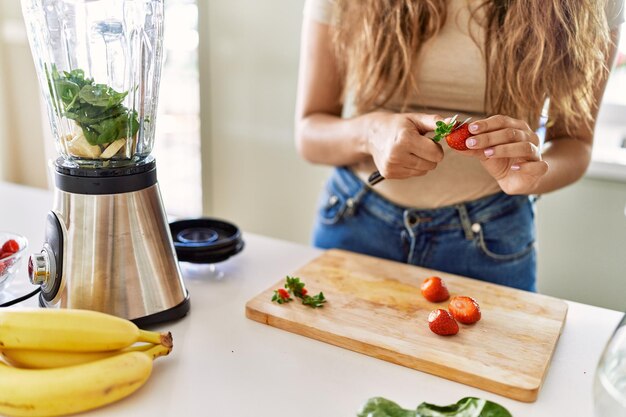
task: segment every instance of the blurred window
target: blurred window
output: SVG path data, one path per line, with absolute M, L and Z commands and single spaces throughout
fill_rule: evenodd
M 622 106 L 626 106 L 626 24 L 622 24 L 622 30 L 618 48 L 618 53 L 615 66 L 604 95 L 604 100 L 608 103 L 614 104 Z
M 164 49 L 165 50 L 160 91 L 155 143 L 153 154 L 157 161 L 158 178 L 166 210 L 170 215 L 184 217 L 199 216 L 202 212 L 201 161 L 200 156 L 200 112 L 198 58 L 198 9 L 194 0 L 166 0 L 165 7 Z

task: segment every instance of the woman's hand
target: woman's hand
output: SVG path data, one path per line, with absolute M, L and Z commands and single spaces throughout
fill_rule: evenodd
M 479 158 L 486 171 L 495 178 L 503 191 L 508 194 L 532 194 L 540 179 L 548 172 L 549 166 L 542 158 L 539 137 L 524 121 L 501 115 L 496 115 L 485 119 L 471 123 L 469 129 L 473 136 L 466 140 L 466 145 L 470 150 L 466 152 Z
M 376 166 L 383 177 L 389 179 L 402 179 L 414 176 L 421 176 L 434 169 L 443 158 L 443 151 L 441 146 L 424 135 L 428 132 L 434 131 L 436 127 L 436 121 L 444 119 L 440 116 L 417 113 L 405 113 L 399 114 L 384 112 L 375 112 L 367 115 L 369 119 L 367 139 L 368 149 L 374 160 Z

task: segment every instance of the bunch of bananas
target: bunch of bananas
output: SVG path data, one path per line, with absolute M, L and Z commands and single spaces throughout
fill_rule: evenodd
M 0 352 L 5 362 L 0 361 L 0 413 L 9 416 L 57 416 L 75 413 L 99 407 L 126 397 L 142 386 L 151 375 L 153 359 L 169 354 L 173 346 L 171 334 L 152 332 L 139 329 L 134 323 L 117 317 L 92 311 L 63 309 L 59 310 L 38 309 L 34 310 L 0 310 Z

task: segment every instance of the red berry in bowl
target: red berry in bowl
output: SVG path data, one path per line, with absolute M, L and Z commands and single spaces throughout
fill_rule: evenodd
M 7 253 L 7 252 L 11 254 L 18 252 L 20 249 L 19 245 L 17 241 L 13 239 L 9 239 L 3 244 L 0 250 L 0 252 Z

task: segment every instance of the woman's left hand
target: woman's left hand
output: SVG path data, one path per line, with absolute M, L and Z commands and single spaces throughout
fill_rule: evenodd
M 470 150 L 463 152 L 479 158 L 486 171 L 495 178 L 503 191 L 508 194 L 532 194 L 535 187 L 540 180 L 549 170 L 548 163 L 542 160 L 539 137 L 524 121 L 501 115 L 496 115 L 485 119 L 470 123 L 469 130 L 473 135 L 465 141 Z

